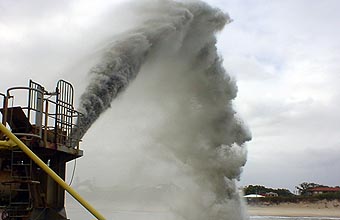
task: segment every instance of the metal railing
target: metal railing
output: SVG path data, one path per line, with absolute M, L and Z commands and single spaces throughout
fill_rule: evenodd
M 7 90 L 7 95 L 5 99 L 4 110 L 4 116 L 3 114 L 4 119 L 3 124 L 9 123 L 13 119 L 14 115 L 14 111 L 15 107 L 20 107 L 26 116 L 30 124 L 27 124 L 28 127 L 22 132 L 15 132 L 14 131 L 15 135 L 39 138 L 42 139 L 42 126 L 43 126 L 42 122 L 43 108 L 37 106 L 42 106 L 43 102 L 44 91 L 36 88 L 26 87 L 12 87 Z M 22 92 L 27 94 L 28 98 L 25 103 L 19 100 L 20 105 L 15 105 L 16 92 Z M 36 98 L 35 101 L 40 103 L 32 104 L 33 98 L 32 99 L 32 94 L 36 94 L 33 97 L 41 97 L 38 99 Z M 31 128 L 30 125 L 34 125 Z
M 0 93 L 3 100 L 3 106 L 1 119 L 3 126 L 9 123 L 13 124 L 12 120 L 17 109 L 20 108 L 27 118 L 26 127 L 19 130 L 13 130 L 13 133 L 18 136 L 23 136 L 43 140 L 45 146 L 50 146 L 54 144 L 54 147 L 63 146 L 79 150 L 79 138 L 71 134 L 78 129 L 77 123 L 80 113 L 73 108 L 73 97 L 74 93 L 72 85 L 67 82 L 62 80 L 58 81 L 56 92 L 50 93 L 45 90 L 42 86 L 30 80 L 29 87 L 13 87 L 8 89 L 6 95 Z M 26 96 L 27 100 L 19 100 L 20 105 L 16 105 L 16 97 L 22 98 Z M 27 95 L 17 95 L 17 93 L 24 93 Z
M 1 101 L 0 99 L 0 105 L 2 102 L 3 107 L 4 106 L 5 98 L 6 100 L 6 95 L 2 93 L 0 93 L 0 97 Z M 4 118 L 3 120 L 3 116 L 4 115 L 0 114 L 0 122 L 3 123 L 3 122 Z
M 61 102 L 57 102 L 56 100 L 45 99 L 45 111 L 44 115 L 45 117 L 44 122 L 49 122 L 45 125 L 43 125 L 44 131 L 44 135 L 45 141 L 49 137 L 48 133 L 53 131 L 53 142 L 58 145 L 62 145 L 78 149 L 80 140 L 75 137 L 71 135 L 74 130 L 78 128 L 76 122 L 79 117 L 80 113 L 78 111 L 74 110 L 73 106 Z
M 1 98 L 0 102 L 0 106 L 2 103 L 2 107 L 5 105 L 6 95 L 2 93 L 0 93 L 0 100 Z M 1 122 L 4 126 L 5 124 L 5 120 L 3 114 L 0 113 L 0 124 Z M 0 133 L 0 142 L 3 138 L 3 136 L 1 130 Z

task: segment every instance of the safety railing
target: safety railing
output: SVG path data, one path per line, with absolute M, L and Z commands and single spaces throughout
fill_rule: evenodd
M 40 89 L 28 87 L 12 87 L 7 90 L 7 97 L 6 95 L 3 111 L 4 122 L 7 123 L 12 124 L 13 133 L 18 136 L 23 136 L 42 139 L 42 129 L 43 103 L 44 91 Z M 23 121 L 20 123 L 20 127 L 13 128 L 14 124 L 15 117 L 19 118 Z M 36 103 L 32 104 L 33 97 L 35 97 L 34 100 Z M 22 100 L 25 96 L 29 98 L 25 100 Z M 16 104 L 16 98 L 18 98 L 18 104 Z M 25 115 L 27 119 L 27 122 L 24 117 Z M 24 115 L 20 114 L 24 112 Z
M 1 93 L 0 94 L 0 108 L 3 108 L 4 104 L 5 104 L 6 96 L 5 94 Z M 3 114 L 0 113 L 0 123 L 4 124 L 5 125 Z M 1 140 L 3 139 L 1 130 L 0 132 L 0 140 Z
M 47 92 L 42 86 L 30 80 L 30 87 L 13 87 L 8 89 L 6 95 L 2 94 L 3 104 L 1 120 L 3 125 L 9 124 L 12 129 L 12 132 L 19 137 L 23 137 L 35 138 L 43 140 L 45 146 L 56 148 L 59 146 L 65 146 L 69 148 L 74 148 L 79 150 L 79 137 L 72 135 L 74 130 L 78 130 L 77 123 L 80 113 L 73 108 L 73 87 L 68 83 L 64 81 L 58 82 L 57 91 L 52 93 Z M 26 100 L 22 99 L 27 96 Z
M 5 100 L 6 99 L 6 95 L 2 93 L 0 93 L 0 106 L 1 104 L 3 108 Z M 3 120 L 3 116 L 4 115 L 0 114 L 0 123 L 3 123 L 4 118 Z
M 49 99 L 45 99 L 45 108 L 44 117 L 45 117 L 44 121 L 49 123 L 46 123 L 46 125 L 43 125 L 44 131 L 44 141 L 47 141 L 48 138 L 52 138 L 49 135 L 53 129 L 53 142 L 60 146 L 62 145 L 71 148 L 79 149 L 79 138 L 72 136 L 73 131 L 77 129 L 77 125 L 76 121 L 78 120 L 80 114 L 78 111 L 74 110 L 73 106 L 59 101 Z

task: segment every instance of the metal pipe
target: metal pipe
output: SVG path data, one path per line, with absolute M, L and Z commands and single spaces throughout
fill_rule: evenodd
M 85 200 L 71 187 L 51 169 L 37 156 L 19 139 L 10 131 L 4 126 L 5 125 L 0 124 L 0 130 L 11 140 L 16 143 L 21 150 L 28 156 L 42 169 L 53 179 L 72 196 L 85 208 L 99 220 L 105 220 L 105 217 L 104 217 L 97 211 Z
M 0 149 L 6 148 L 4 149 L 6 149 L 16 146 L 16 145 L 13 141 L 9 140 L 8 141 L 6 140 L 1 140 L 0 143 Z

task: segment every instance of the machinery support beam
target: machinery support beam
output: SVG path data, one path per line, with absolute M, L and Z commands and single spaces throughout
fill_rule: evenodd
M 99 220 L 105 220 L 105 217 L 103 216 L 96 210 L 84 199 L 71 187 L 61 178 L 51 169 L 36 155 L 19 139 L 10 131 L 2 124 L 0 122 L 0 131 L 4 134 L 11 140 L 29 157 L 43 170 L 55 181 L 64 189 L 74 198 L 85 208 L 94 216 Z M 6 143 L 1 143 L 4 144 Z

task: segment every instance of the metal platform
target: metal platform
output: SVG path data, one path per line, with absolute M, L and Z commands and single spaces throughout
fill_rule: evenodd
M 54 92 L 47 91 L 43 86 L 30 80 L 28 87 L 13 87 L 8 89 L 6 94 L 0 93 L 0 120 L 1 124 L 10 129 L 19 142 L 13 143 L 9 142 L 9 137 L 0 131 L 0 220 L 25 220 L 29 219 L 42 220 L 67 220 L 65 208 L 65 190 L 66 186 L 55 181 L 48 173 L 43 171 L 42 166 L 53 171 L 57 175 L 56 179 L 61 181 L 65 180 L 66 163 L 83 155 L 83 151 L 79 149 L 79 142 L 81 141 L 72 135 L 74 131 L 78 129 L 77 123 L 80 113 L 74 109 L 73 105 L 74 91 L 71 84 L 63 80 L 58 81 Z M 20 146 L 27 146 L 30 151 L 41 160 L 41 166 L 24 152 Z M 28 98 L 22 102 L 23 97 Z

